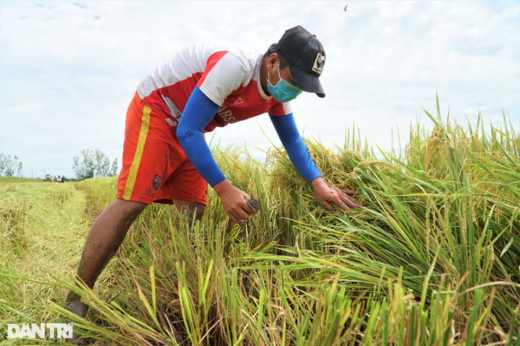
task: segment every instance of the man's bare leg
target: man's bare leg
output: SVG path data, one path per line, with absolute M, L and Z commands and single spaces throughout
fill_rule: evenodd
M 116 199 L 113 203 L 104 210 L 98 217 L 93 224 L 87 237 L 78 271 L 77 276 L 83 280 L 88 287 L 92 288 L 99 275 L 115 253 L 124 239 L 131 225 L 147 205 L 143 203 Z
M 205 207 L 205 205 L 200 203 L 188 201 L 180 200 L 173 200 L 173 203 L 177 209 L 182 214 L 184 210 L 188 209 L 190 213 L 190 225 L 192 220 L 193 214 L 196 210 L 196 214 L 195 216 L 196 220 L 201 220 L 204 213 Z
M 125 238 L 130 226 L 145 208 L 147 205 L 142 203 L 122 200 L 116 200 L 100 214 L 92 226 L 87 238 L 84 248 L 78 271 L 77 276 L 83 280 L 88 287 L 92 288 L 100 274 L 113 256 Z M 181 213 L 187 208 L 190 212 L 190 220 L 195 212 L 196 220 L 201 220 L 205 209 L 205 205 L 199 203 L 179 200 L 172 200 L 175 206 Z M 65 300 L 70 303 L 68 306 L 68 310 L 81 317 L 85 317 L 89 306 L 82 302 L 77 294 L 71 291 Z M 75 332 L 73 338 L 67 341 L 76 340 L 81 336 Z M 81 345 L 82 341 L 76 341 L 76 343 Z
M 139 202 L 120 200 L 116 200 L 100 214 L 92 226 L 86 241 L 78 271 L 77 276 L 83 280 L 88 287 L 92 288 L 101 272 L 113 256 L 126 236 L 128 230 L 131 225 L 147 205 Z M 205 205 L 199 203 L 179 200 L 173 200 L 174 205 L 181 212 L 187 208 L 192 216 L 196 208 L 196 219 L 200 220 L 203 216 Z M 67 301 L 80 298 L 71 291 Z
M 93 224 L 87 237 L 77 275 L 88 287 L 92 288 L 101 272 L 113 256 L 123 241 L 131 225 L 147 205 L 143 203 L 116 199 L 113 203 L 104 210 L 98 217 Z M 87 316 L 88 306 L 80 300 L 80 297 L 71 290 L 66 298 L 66 302 L 69 302 L 67 309 L 77 315 L 83 317 Z M 77 339 L 79 335 L 74 333 L 72 340 Z M 77 344 L 82 344 L 82 341 L 78 341 Z

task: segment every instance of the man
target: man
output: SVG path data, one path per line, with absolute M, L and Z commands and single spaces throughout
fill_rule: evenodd
M 247 204 L 248 195 L 231 184 L 216 165 L 204 137 L 205 133 L 267 112 L 294 166 L 314 188 L 318 202 L 332 212 L 331 202 L 346 210 L 359 205 L 355 199 L 346 195 L 358 192 L 330 187 L 324 180 L 312 159 L 296 127 L 289 102 L 304 91 L 316 93 L 321 98 L 326 96 L 319 80 L 326 61 L 326 54 L 320 41 L 299 25 L 286 31 L 278 43 L 271 46 L 265 54 L 255 49 L 219 41 L 196 43 L 179 51 L 169 60 L 160 65 L 140 83 L 127 112 L 122 170 L 119 176 L 117 199 L 101 213 L 92 226 L 86 241 L 77 275 L 91 288 L 98 276 L 122 243 L 130 226 L 146 206 L 154 202 L 174 204 L 179 210 L 187 209 L 199 220 L 202 216 L 206 204 L 207 182 L 213 187 L 231 221 L 242 224 L 254 211 Z M 82 317 L 86 315 L 88 307 L 71 291 L 67 298 L 69 310 Z

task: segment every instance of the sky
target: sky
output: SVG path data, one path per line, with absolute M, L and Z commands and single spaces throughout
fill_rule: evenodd
M 80 1 L 0 1 L 0 153 L 18 157 L 23 164 L 25 176 L 43 177 L 45 173 L 73 177 L 73 157 L 79 155 L 82 149 L 100 149 L 112 160 L 121 162 L 126 111 L 140 81 L 177 50 L 193 42 L 216 39 L 257 47 L 263 50 L 280 39 L 285 30 L 300 24 L 318 37 L 325 49 L 327 58 L 320 80 L 327 95 L 323 100 L 314 94 L 304 93 L 291 103 L 298 128 L 306 138 L 319 138 L 326 147 L 343 146 L 346 130 L 355 125 L 369 145 L 387 151 L 392 149 L 392 131 L 396 148 L 398 130 L 404 147 L 410 127 L 418 121 L 427 128 L 433 126 L 423 109 L 433 114 L 436 110 L 435 99 L 438 94 L 442 114 L 466 126 L 468 120 L 475 125 L 479 109 L 486 122 L 500 126 L 503 112 L 520 133 L 520 1 L 354 1 L 339 1 L 195 1 Z M 268 118 L 266 114 L 216 130 L 206 137 L 221 141 L 221 145 L 246 145 L 254 157 L 263 158 L 263 151 L 280 142 Z

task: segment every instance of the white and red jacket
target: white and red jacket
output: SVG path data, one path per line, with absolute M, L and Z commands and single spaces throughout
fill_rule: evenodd
M 281 116 L 291 113 L 290 103 L 281 103 L 266 95 L 262 89 L 260 82 L 260 70 L 264 53 L 256 49 L 221 41 L 207 41 L 193 44 L 178 51 L 172 58 L 158 66 L 152 73 L 142 80 L 137 89 L 137 93 L 144 102 L 155 111 L 166 116 L 167 121 L 173 126 L 177 125 L 189 97 L 196 86 L 211 100 L 220 107 L 216 115 L 205 128 L 203 132 L 209 132 L 218 127 L 223 127 L 230 123 L 241 121 L 265 113 L 276 116 Z

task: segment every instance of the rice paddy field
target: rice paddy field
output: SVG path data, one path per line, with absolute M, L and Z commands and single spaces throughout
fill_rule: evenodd
M 86 319 L 77 323 L 92 345 L 499 345 L 520 345 L 520 137 L 505 116 L 502 126 L 485 125 L 480 113 L 477 125 L 460 125 L 440 113 L 437 99 L 437 114 L 427 113 L 432 123 L 411 125 L 404 151 L 380 152 L 362 143 L 359 131 L 349 130 L 342 146 L 329 150 L 315 140 L 306 140 L 310 152 L 328 183 L 342 188 L 358 190 L 362 207 L 350 212 L 328 212 L 317 203 L 311 186 L 298 174 L 281 148 L 270 149 L 266 161 L 254 160 L 243 147 L 213 147 L 214 156 L 226 177 L 237 187 L 260 200 L 262 213 L 252 216 L 246 228 L 230 223 L 212 189 L 208 190 L 208 204 L 202 222 L 191 224 L 171 206 L 152 205 L 138 218 L 121 247 L 92 290 L 76 287 L 72 282 L 92 220 L 115 199 L 117 177 L 59 184 L 0 178 L 0 345 L 51 344 L 54 340 L 6 339 L 7 323 L 59 323 L 68 289 L 76 290 L 91 307 Z

